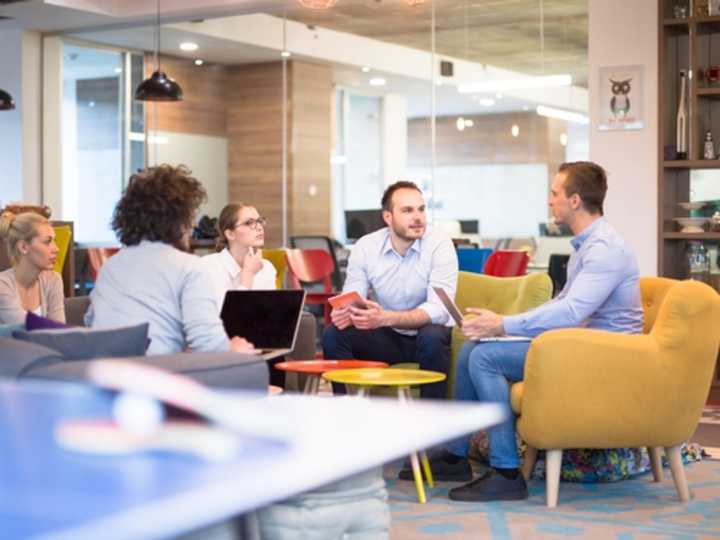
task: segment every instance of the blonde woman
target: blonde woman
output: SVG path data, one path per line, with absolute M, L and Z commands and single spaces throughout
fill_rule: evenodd
M 218 312 L 221 309 L 225 294 L 229 290 L 244 289 L 276 289 L 276 269 L 269 261 L 262 258 L 261 249 L 264 244 L 264 228 L 266 221 L 253 206 L 238 203 L 226 205 L 221 212 L 218 221 L 219 238 L 217 247 L 218 252 L 201 258 L 213 276 L 213 283 L 216 289 Z
M 0 273 L 0 324 L 23 324 L 28 312 L 65 323 L 63 287 L 62 279 L 53 269 L 59 250 L 55 243 L 55 232 L 48 220 L 37 213 L 27 212 L 16 214 L 7 210 L 0 214 L 0 237 L 5 240 L 8 254 L 14 266 Z

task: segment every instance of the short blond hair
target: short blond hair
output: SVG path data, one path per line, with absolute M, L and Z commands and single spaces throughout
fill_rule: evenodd
M 38 225 L 46 224 L 50 225 L 49 219 L 35 212 L 24 212 L 17 214 L 5 209 L 0 215 L 0 238 L 5 240 L 7 252 L 11 260 L 16 263 L 20 257 L 20 253 L 17 247 L 18 241 L 24 241 L 30 243 L 38 234 Z

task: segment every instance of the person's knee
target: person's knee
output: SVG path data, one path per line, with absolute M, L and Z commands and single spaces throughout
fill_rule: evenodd
M 492 372 L 497 372 L 498 351 L 493 347 L 491 343 L 481 343 L 476 345 L 468 357 L 468 368 L 473 371 Z
M 423 348 L 435 349 L 440 348 L 447 348 L 450 344 L 451 328 L 442 325 L 432 324 L 428 324 L 418 329 L 417 340 L 417 346 Z

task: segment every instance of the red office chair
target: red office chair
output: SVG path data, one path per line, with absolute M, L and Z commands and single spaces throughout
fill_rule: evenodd
M 324 292 L 308 292 L 305 301 L 306 305 L 323 305 L 324 322 L 326 326 L 330 324 L 330 314 L 331 310 L 327 299 L 338 293 L 333 291 L 331 280 L 335 267 L 332 257 L 327 251 L 320 249 L 286 249 L 286 256 L 288 267 L 288 277 L 291 287 L 298 289 L 302 287 L 302 283 L 313 283 L 322 282 Z
M 487 275 L 498 277 L 515 277 L 525 275 L 529 259 L 527 252 L 523 251 L 495 250 L 487 260 L 484 267 L 483 272 Z

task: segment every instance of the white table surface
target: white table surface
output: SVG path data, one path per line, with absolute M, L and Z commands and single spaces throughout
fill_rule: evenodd
M 23 537 L 63 539 L 104 539 L 164 538 L 206 526 L 383 464 L 421 448 L 428 447 L 502 421 L 503 413 L 498 405 L 449 402 L 416 402 L 403 406 L 395 400 L 284 395 L 267 398 L 251 394 L 233 393 L 237 414 L 264 421 L 284 434 L 284 442 L 239 436 L 245 447 L 228 462 L 212 463 L 175 452 L 143 452 L 123 457 L 95 456 L 61 449 L 53 439 L 52 430 L 61 420 L 89 417 L 109 417 L 111 394 L 84 387 L 51 383 L 4 383 L 0 385 L 0 443 L 4 463 L 0 464 L 0 517 L 5 529 Z

